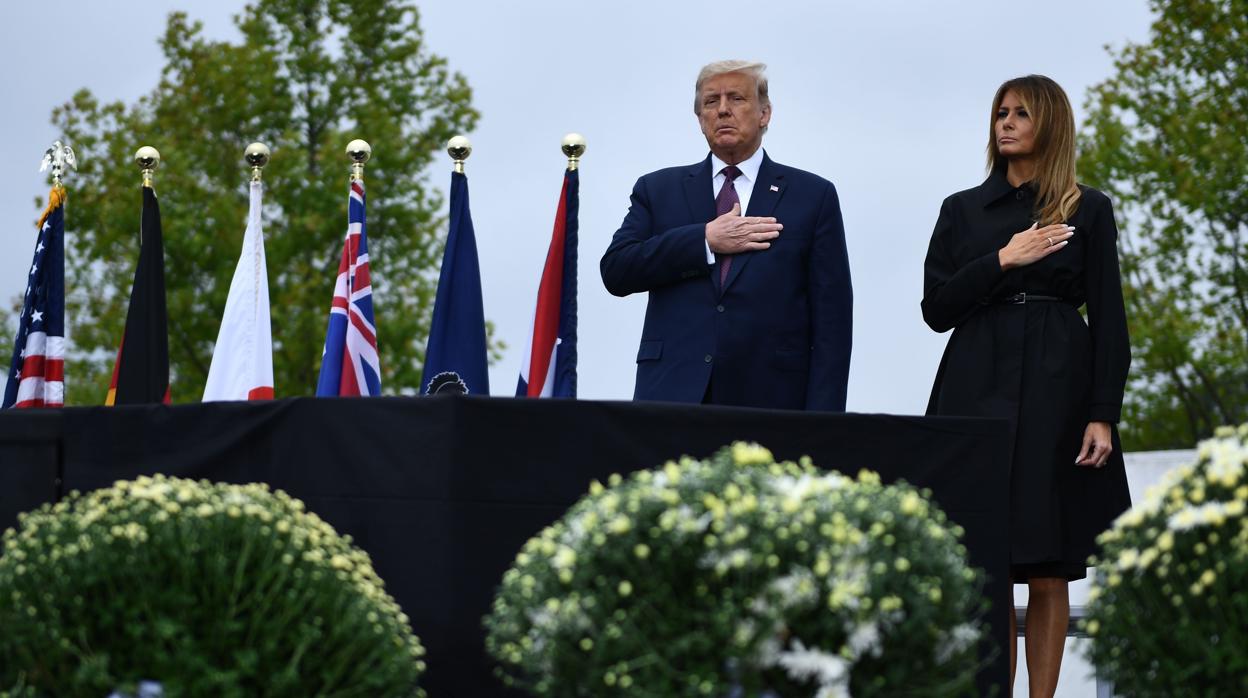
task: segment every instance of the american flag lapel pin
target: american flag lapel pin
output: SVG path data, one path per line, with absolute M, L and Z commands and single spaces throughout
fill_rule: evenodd
M 770 191 L 772 192 L 776 192 L 780 191 L 778 186 L 773 184 L 774 185 L 770 185 Z

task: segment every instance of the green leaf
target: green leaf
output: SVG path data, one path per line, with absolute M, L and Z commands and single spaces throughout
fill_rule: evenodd
M 1154 20 L 1147 43 L 1128 45 L 1114 53 L 1115 75 L 1088 90 L 1085 106 L 1088 117 L 1079 141 L 1081 179 L 1111 195 L 1116 204 L 1121 231 L 1120 247 L 1133 356 L 1122 428 L 1123 446 L 1129 450 L 1185 447 L 1211 434 L 1218 425 L 1248 422 L 1248 121 L 1242 117 L 1248 107 L 1248 0 L 1153 0 Z

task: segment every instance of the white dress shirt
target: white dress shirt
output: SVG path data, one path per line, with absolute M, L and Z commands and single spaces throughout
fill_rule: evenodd
M 758 176 L 765 150 L 760 146 L 748 159 L 736 165 L 741 172 L 733 181 L 733 185 L 740 203 L 740 215 L 744 216 L 748 208 L 753 188 Z M 712 197 L 717 199 L 727 177 L 721 171 L 729 165 L 712 153 L 711 158 L 711 166 L 714 173 L 712 180 Z M 707 259 L 707 264 L 715 264 L 716 257 L 709 247 L 709 242 L 705 242 Z

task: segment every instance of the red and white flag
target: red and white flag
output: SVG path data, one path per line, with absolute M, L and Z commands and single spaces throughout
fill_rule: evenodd
M 203 401 L 273 399 L 274 393 L 269 295 L 262 225 L 262 183 L 253 181 L 250 186 L 250 209 L 241 255 L 233 277 L 204 392 Z
M 576 397 L 577 369 L 577 290 L 579 171 L 570 169 L 566 173 L 558 205 L 552 237 L 540 283 L 531 334 L 523 355 L 516 397 Z

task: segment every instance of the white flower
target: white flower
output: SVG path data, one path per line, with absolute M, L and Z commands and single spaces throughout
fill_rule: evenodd
M 955 627 L 937 647 L 936 661 L 941 665 L 954 656 L 960 654 L 980 639 L 980 630 L 968 622 Z
M 528 613 L 529 620 L 535 628 L 544 629 L 550 629 L 554 627 L 556 623 L 556 617 L 553 612 L 543 605 L 534 609 Z
M 558 550 L 551 561 L 552 566 L 558 570 L 570 568 L 576 563 L 576 551 L 567 546 L 560 546 Z
M 777 662 L 792 679 L 799 681 L 814 679 L 819 685 L 817 696 L 838 697 L 849 698 L 848 685 L 850 663 L 838 655 L 812 648 L 808 650 L 800 640 L 795 638 L 792 642 L 792 649 L 780 653 L 777 658 Z
M 698 564 L 703 569 L 714 570 L 721 575 L 725 574 L 731 569 L 739 569 L 745 566 L 749 561 L 749 552 L 737 549 L 725 552 L 709 551 L 699 559 Z
M 773 479 L 768 483 L 773 491 L 781 495 L 785 498 L 799 500 L 803 498 L 810 489 L 813 482 L 814 478 L 809 475 L 804 475 L 797 477 L 786 475 Z
M 789 574 L 775 579 L 769 584 L 769 589 L 779 597 L 781 608 L 785 610 L 810 606 L 818 602 L 818 588 L 813 574 L 810 570 L 803 568 L 796 568 Z
M 907 492 L 903 497 L 900 503 L 899 507 L 902 513 L 908 515 L 922 515 L 924 508 L 923 501 L 916 492 Z
M 1117 517 L 1113 524 L 1113 528 L 1117 529 L 1126 528 L 1132 528 L 1140 525 L 1145 520 L 1146 516 L 1159 510 L 1165 496 L 1165 491 L 1158 486 L 1152 486 L 1146 492 L 1144 501 L 1129 509 Z
M 1218 483 L 1228 487 L 1234 487 L 1243 473 L 1248 456 L 1248 444 L 1241 443 L 1236 439 L 1228 439 L 1214 440 L 1211 450 L 1207 475 L 1207 480 L 1212 483 Z
M 1133 548 L 1127 548 L 1122 551 L 1119 556 L 1117 562 L 1117 567 L 1123 570 L 1130 570 L 1138 564 L 1140 557 L 1139 552 Z
M 1205 525 L 1221 525 L 1227 517 L 1237 515 L 1243 511 L 1243 505 L 1232 506 L 1228 512 L 1228 505 L 1220 502 L 1209 502 L 1198 506 L 1187 506 L 1169 517 L 1167 524 L 1168 528 L 1175 531 L 1181 531 Z
M 861 623 L 854 628 L 848 639 L 848 645 L 855 658 L 868 654 L 879 657 L 881 648 L 879 627 L 874 623 Z
M 770 635 L 763 638 L 757 647 L 756 659 L 759 666 L 768 667 L 772 667 L 777 666 L 782 649 L 779 639 L 776 635 Z
M 770 483 L 771 489 L 787 501 L 798 503 L 810 498 L 844 486 L 849 480 L 841 476 L 833 474 L 819 475 L 804 474 L 799 477 L 795 477 L 787 475 L 773 478 Z

